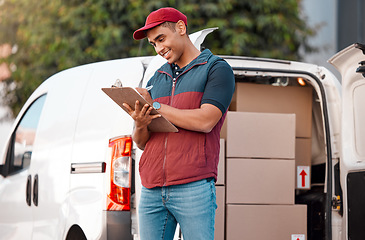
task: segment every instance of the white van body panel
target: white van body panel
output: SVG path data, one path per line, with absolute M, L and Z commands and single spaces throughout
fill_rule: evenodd
M 364 109 L 365 97 L 365 75 L 358 71 L 359 67 L 365 62 L 365 53 L 358 44 L 354 44 L 344 49 L 331 58 L 329 61 L 341 74 L 342 80 L 342 112 L 341 119 L 342 123 L 341 138 L 341 156 L 340 169 L 341 167 L 340 178 L 343 195 L 343 199 L 344 219 L 342 225 L 343 239 L 350 239 L 349 224 L 350 224 L 348 212 L 349 210 L 349 198 L 355 197 L 348 194 L 348 179 L 349 173 L 360 173 L 365 171 L 365 113 Z
M 133 128 L 133 119 L 108 97 L 105 93 L 100 90 L 104 87 L 109 87 L 114 83 L 116 79 L 120 79 L 124 86 L 137 87 L 143 78 L 143 66 L 139 58 L 110 61 L 95 65 L 83 99 L 83 103 L 79 113 L 78 122 L 75 131 L 73 153 L 71 159 L 72 163 L 85 163 L 102 162 L 111 159 L 110 152 L 110 148 L 108 148 L 109 139 L 122 135 L 131 135 Z M 76 219 L 68 219 L 67 228 L 76 223 L 85 230 L 87 239 L 99 239 L 103 229 L 96 229 L 95 226 L 103 227 L 103 213 L 100 209 L 106 210 L 106 196 L 109 190 L 106 186 L 109 186 L 110 176 L 107 174 L 71 174 L 70 183 L 70 206 Z M 106 173 L 110 172 L 110 164 L 107 164 L 107 168 Z M 96 220 L 100 224 L 95 224 Z M 86 216 L 81 218 L 78 216 Z
M 58 182 L 57 176 L 68 176 L 60 173 L 67 165 L 63 164 L 61 159 L 57 159 L 58 156 L 66 156 L 71 153 L 71 149 L 70 144 L 72 143 L 74 124 L 75 126 L 78 108 L 81 102 L 81 98 L 72 99 L 73 107 L 60 110 L 68 114 L 60 116 L 56 113 L 58 108 L 65 105 L 59 100 L 61 96 L 51 93 L 45 104 L 43 109 L 49 113 L 41 116 L 40 122 L 40 126 L 37 130 L 32 157 L 32 165 L 22 173 L 10 176 L 7 182 L 12 190 L 20 188 L 23 190 L 15 191 L 6 191 L 6 195 L 10 197 L 9 201 L 17 201 L 22 207 L 16 205 L 11 202 L 8 208 L 3 208 L 13 212 L 10 214 L 1 215 L 5 217 L 1 221 L 1 225 L 6 221 L 8 216 L 12 216 L 16 217 L 30 211 L 31 213 L 27 218 L 30 222 L 24 221 L 28 224 L 26 228 L 33 227 L 37 228 L 43 222 L 47 222 L 48 227 L 45 233 L 52 231 L 54 236 L 58 224 L 63 225 L 57 221 L 59 213 L 59 207 L 63 200 L 64 195 L 67 191 L 68 179 L 62 179 L 62 182 Z M 52 88 L 57 90 L 60 93 L 69 92 L 77 88 L 84 88 L 86 80 L 73 83 L 71 76 L 57 74 L 37 90 L 31 96 L 18 116 L 13 127 L 14 130 L 17 123 L 25 111 L 33 101 L 45 93 L 50 93 Z M 40 179 L 40 189 L 44 189 L 46 193 L 39 201 L 47 201 L 47 214 L 39 213 L 38 209 L 27 207 L 25 200 L 26 177 L 40 172 L 47 174 L 49 176 Z M 8 228 L 13 230 L 15 235 L 23 234 L 22 221 Z M 51 154 L 56 158 L 51 167 L 49 167 L 48 161 Z M 23 240 L 32 237 L 32 230 L 23 236 Z M 12 180 L 12 178 L 22 178 L 21 182 Z M 56 124 L 62 122 L 60 126 L 55 129 L 53 124 Z M 67 86 L 72 84 L 75 88 L 68 90 Z M 61 129 L 61 134 L 54 132 Z M 62 77 L 62 81 L 57 80 L 58 77 Z M 7 187 L 5 182 L 0 185 Z M 23 206 L 29 208 L 24 211 Z M 48 182 L 47 178 L 53 180 Z M 53 120 L 57 118 L 59 122 Z M 43 217 L 38 218 L 39 214 Z M 53 97 L 55 101 L 51 101 Z M 14 239 L 19 239 L 15 236 Z
M 38 173 L 39 181 L 39 203 L 38 207 L 32 207 L 33 213 L 33 239 L 45 239 L 56 236 L 62 237 L 61 232 L 65 227 L 65 221 L 67 218 L 67 197 L 69 190 L 69 179 L 70 165 L 69 160 L 72 155 L 72 150 L 76 124 L 88 78 L 88 75 L 78 74 L 81 68 L 63 72 L 54 76 L 46 83 L 47 87 L 47 95 L 36 135 L 36 142 L 33 150 L 29 174 L 33 177 Z
M 365 119 L 363 108 L 363 104 L 365 101 L 365 86 L 364 77 L 356 71 L 359 66 L 360 62 L 365 60 L 365 56 L 361 49 L 356 48 L 355 45 L 351 45 L 337 54 L 329 60 L 339 71 L 342 77 L 342 157 L 347 160 L 343 161 L 343 166 L 350 170 L 361 169 L 365 169 L 365 128 L 363 123 Z
M 2 205 L 0 229 L 1 234 L 4 239 L 26 239 L 31 236 L 33 227 L 32 210 L 25 202 L 26 183 L 28 175 L 28 169 L 20 174 L 15 175 L 7 178 L 3 178 L 3 176 L 0 176 L 0 194 L 2 197 Z M 18 191 L 13 191 L 14 188 L 18 189 Z M 6 219 L 3 217 L 7 216 Z

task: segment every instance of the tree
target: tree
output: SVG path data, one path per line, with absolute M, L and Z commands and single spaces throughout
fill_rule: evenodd
M 211 49 L 213 53 L 227 55 L 242 55 L 260 57 L 278 58 L 292 60 L 300 60 L 299 47 L 303 47 L 307 51 L 311 50 L 307 43 L 307 38 L 314 33 L 306 24 L 305 20 L 301 18 L 299 8 L 300 0 L 191 0 L 187 1 L 169 0 L 70 0 L 66 1 L 58 0 L 51 1 L 41 0 L 6 0 L 0 7 L 0 31 L 5 34 L 0 35 L 0 44 L 5 42 L 18 45 L 18 52 L 6 60 L 9 64 L 13 63 L 18 67 L 7 81 L 7 92 L 6 103 L 10 106 L 14 114 L 17 114 L 24 102 L 39 84 L 51 75 L 64 69 L 87 63 L 120 58 L 155 54 L 154 49 L 148 45 L 147 40 L 135 41 L 132 37 L 133 31 L 142 26 L 148 13 L 161 7 L 172 6 L 184 12 L 188 17 L 188 31 L 192 32 L 209 27 L 219 27 L 219 30 L 208 36 L 206 46 Z

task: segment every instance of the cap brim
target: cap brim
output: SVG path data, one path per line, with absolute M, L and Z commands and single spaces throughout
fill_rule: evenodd
M 160 21 L 162 22 L 155 22 L 147 25 L 139 29 L 134 32 L 133 37 L 136 40 L 140 40 L 146 37 L 146 31 L 155 27 L 163 23 L 165 21 Z

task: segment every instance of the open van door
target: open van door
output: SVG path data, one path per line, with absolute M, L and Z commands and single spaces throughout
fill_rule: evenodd
M 342 79 L 342 116 L 341 149 L 340 172 L 340 180 L 343 193 L 343 213 L 344 219 L 342 227 L 343 239 L 347 239 L 356 240 L 365 239 L 365 229 L 364 225 L 365 221 L 365 107 L 365 45 L 359 44 L 353 44 L 333 56 L 329 61 L 341 73 Z

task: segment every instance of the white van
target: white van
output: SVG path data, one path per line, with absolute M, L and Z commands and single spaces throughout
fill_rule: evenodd
M 137 211 L 140 187 L 138 172 L 138 163 L 142 152 L 134 145 L 131 137 L 134 121 L 100 89 L 114 84 L 118 78 L 124 86 L 144 87 L 154 71 L 165 62 L 159 55 L 116 60 L 90 64 L 63 71 L 49 78 L 31 95 L 16 119 L 1 158 L 0 174 L 0 239 L 139 239 Z M 326 69 L 315 65 L 281 60 L 242 57 L 222 56 L 232 67 L 237 81 L 255 84 L 277 85 L 278 89 L 293 85 L 300 87 L 297 79 L 302 79 L 307 87 L 312 88 L 312 134 L 311 163 L 313 188 L 309 190 L 296 190 L 296 195 L 313 196 L 301 202 L 308 205 L 308 239 L 315 239 L 315 235 L 325 239 L 365 239 L 365 203 L 365 131 L 365 112 L 361 109 L 365 100 L 365 45 L 355 44 L 338 53 L 329 61 L 342 73 L 342 95 L 339 81 Z M 208 29 L 191 35 L 193 41 L 199 49 L 206 35 L 215 29 Z M 321 207 L 309 207 L 315 198 Z M 245 233 L 241 234 L 234 239 L 244 239 Z M 218 229 L 228 227 L 223 223 Z

